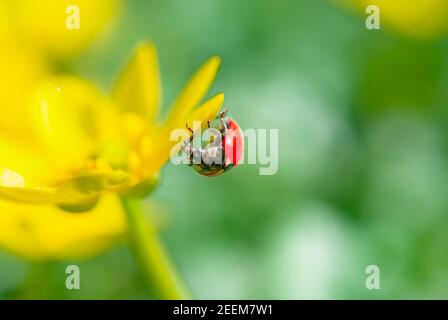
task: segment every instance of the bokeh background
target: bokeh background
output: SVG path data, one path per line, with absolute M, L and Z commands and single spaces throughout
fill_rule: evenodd
M 226 92 L 226 105 L 243 128 L 279 129 L 279 170 L 275 176 L 259 176 L 259 165 L 244 165 L 223 176 L 211 179 L 199 176 L 187 167 L 168 165 L 163 169 L 161 187 L 147 200 L 157 209 L 155 215 L 163 229 L 162 236 L 182 274 L 197 298 L 208 299 L 329 299 L 448 298 L 448 152 L 448 7 L 443 1 L 416 1 L 410 9 L 406 1 L 379 1 L 384 7 L 380 30 L 366 30 L 365 1 L 287 0 L 283 1 L 195 0 L 144 1 L 131 0 L 123 2 L 113 23 L 95 42 L 75 58 L 56 62 L 60 72 L 75 73 L 91 80 L 107 93 L 118 73 L 138 41 L 149 39 L 157 44 L 161 66 L 165 108 L 200 63 L 214 53 L 222 56 L 223 64 L 211 93 Z M 127 245 L 123 244 L 89 260 L 40 263 L 29 263 L 5 252 L 0 252 L 0 298 L 117 299 L 150 299 Z M 81 290 L 66 290 L 65 285 L 65 267 L 73 262 L 81 268 Z M 381 269 L 381 290 L 367 290 L 365 268 L 373 263 Z M 81 27 L 89 24 L 81 13 Z

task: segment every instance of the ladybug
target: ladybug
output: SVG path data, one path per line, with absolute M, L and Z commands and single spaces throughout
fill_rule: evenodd
M 192 166 L 195 171 L 200 174 L 208 177 L 217 176 L 237 166 L 241 161 L 244 151 L 244 136 L 240 127 L 236 121 L 230 117 L 226 116 L 228 109 L 223 109 L 212 123 L 209 119 L 207 122 L 208 129 L 214 128 L 213 132 L 218 133 L 221 137 L 212 136 L 206 145 L 202 148 L 193 148 L 193 130 L 187 124 L 186 127 L 192 134 L 188 142 L 184 142 L 183 150 L 189 159 L 189 166 Z

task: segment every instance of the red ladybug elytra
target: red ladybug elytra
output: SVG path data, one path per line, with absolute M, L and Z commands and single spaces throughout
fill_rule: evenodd
M 221 139 L 213 139 L 203 148 L 193 148 L 193 130 L 187 125 L 188 130 L 192 133 L 189 141 L 184 143 L 183 150 L 190 158 L 190 164 L 196 172 L 202 175 L 211 177 L 219 175 L 238 165 L 241 161 L 244 151 L 244 135 L 238 123 L 233 119 L 226 116 L 228 110 L 224 108 L 215 119 L 213 129 L 217 130 L 221 136 Z M 209 130 L 212 126 L 210 120 L 207 123 Z M 195 162 L 194 159 L 201 159 Z

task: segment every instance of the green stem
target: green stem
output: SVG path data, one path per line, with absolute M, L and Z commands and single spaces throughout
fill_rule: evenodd
M 181 278 L 178 274 L 157 234 L 155 227 L 150 222 L 142 210 L 140 201 L 136 199 L 126 198 L 122 198 L 122 204 L 127 214 L 128 220 L 128 231 L 132 248 L 137 259 L 140 265 L 141 270 L 149 284 L 154 288 L 160 299 L 178 300 L 185 299 L 189 299 L 189 294 Z
M 12 296 L 13 299 L 26 300 L 30 299 L 45 300 L 51 299 L 54 294 L 56 293 L 55 290 L 52 276 L 54 273 L 56 265 L 52 262 L 30 262 L 27 266 L 28 268 L 26 276 L 23 283 Z

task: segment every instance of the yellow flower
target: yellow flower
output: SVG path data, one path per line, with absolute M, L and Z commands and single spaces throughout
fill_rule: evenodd
M 383 29 L 388 29 L 389 27 L 394 30 L 409 36 L 425 39 L 428 38 L 436 38 L 448 35 L 448 2 L 445 0 L 416 0 L 412 1 L 404 0 L 342 0 L 342 2 L 361 11 L 360 14 L 364 15 L 365 8 L 370 5 L 377 5 L 380 9 L 381 17 L 381 21 L 384 25 Z
M 219 58 L 213 56 L 196 72 L 174 103 L 167 117 L 160 117 L 161 89 L 156 50 L 152 44 L 141 44 L 129 64 L 120 75 L 111 97 L 104 96 L 87 82 L 74 78 L 52 78 L 38 86 L 36 94 L 25 110 L 13 120 L 24 122 L 20 125 L 27 129 L 28 135 L 15 135 L 14 131 L 0 130 L 0 199 L 1 212 L 0 217 L 0 246 L 24 257 L 39 259 L 53 259 L 88 256 L 108 246 L 127 230 L 118 196 L 131 194 L 143 196 L 149 192 L 157 179 L 158 172 L 167 160 L 172 146 L 169 136 L 173 128 L 180 128 L 196 120 L 204 122 L 216 116 L 223 103 L 224 94 L 218 94 L 201 104 L 217 72 L 220 62 Z M 83 211 L 82 215 L 66 211 Z
M 0 69 L 2 73 L 0 80 L 0 96 L 2 116 L 0 118 L 0 127 L 3 134 L 6 130 L 16 136 L 29 136 L 29 125 L 22 119 L 23 111 L 28 101 L 28 95 L 39 81 L 55 73 L 51 66 L 52 61 L 48 56 L 58 59 L 67 56 L 73 56 L 92 42 L 105 28 L 115 15 L 120 1 L 116 0 L 44 0 L 40 1 L 28 0 L 18 0 L 12 1 L 0 0 Z M 66 25 L 67 14 L 65 9 L 70 5 L 75 5 L 79 7 L 81 24 L 79 30 L 69 30 Z
M 120 235 L 124 235 L 126 223 L 125 217 L 120 209 L 120 204 L 117 198 L 112 194 L 108 194 L 103 197 L 95 208 L 85 214 L 74 215 L 50 205 L 40 205 L 18 204 L 10 201 L 0 200 L 0 207 L 2 211 L 0 215 L 0 245 L 5 250 L 21 257 L 33 260 L 68 259 L 76 259 L 87 258 L 107 248 L 121 240 Z
M 4 15 L 5 27 L 4 31 L 0 31 L 0 40 L 2 35 L 20 43 L 25 48 L 44 53 L 58 58 L 62 56 L 72 56 L 93 42 L 97 35 L 106 30 L 107 27 L 119 10 L 120 1 L 116 0 L 41 0 L 37 1 L 33 0 L 18 0 L 10 1 L 0 0 L 0 8 L 4 13 L 0 13 L 0 18 Z M 66 9 L 71 6 L 76 6 L 79 10 L 79 29 L 73 30 L 67 28 L 66 21 L 70 21 L 72 11 Z
M 49 69 L 45 62 L 40 57 L 26 51 L 19 49 L 17 46 L 0 42 L 0 70 L 2 70 L 2 77 L 0 77 L 0 108 L 1 112 L 0 123 L 1 132 L 5 132 L 12 133 L 16 136 L 21 136 L 25 137 L 30 133 L 26 131 L 29 127 L 22 118 L 22 114 L 21 110 L 24 109 L 28 101 L 28 94 L 35 86 L 37 82 L 48 74 Z

